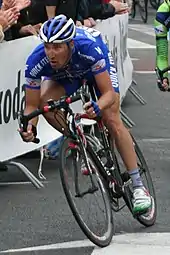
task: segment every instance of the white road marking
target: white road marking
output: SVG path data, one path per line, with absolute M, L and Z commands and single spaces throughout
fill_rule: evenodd
M 13 249 L 2 251 L 0 251 L 0 254 L 5 253 L 13 253 L 22 252 L 39 251 L 49 250 L 66 249 L 73 248 L 90 247 L 94 247 L 95 245 L 91 242 L 88 240 L 83 240 L 81 241 L 75 241 L 59 243 L 47 245 L 39 246 L 29 247 L 18 249 Z
M 32 182 L 25 181 L 21 182 L 1 182 L 0 180 L 0 186 L 13 185 L 33 185 Z M 44 184 L 47 184 L 51 182 L 49 181 L 40 181 Z
M 140 139 L 140 141 L 145 142 L 157 142 L 155 143 L 160 142 L 170 142 L 170 138 L 142 138 L 144 139 Z
M 132 58 L 131 56 L 131 61 L 137 61 L 141 59 L 138 58 Z
M 7 253 L 11 254 L 12 253 L 28 252 L 37 251 L 45 251 L 63 249 L 77 248 L 86 247 L 94 247 L 94 252 L 93 250 L 92 255 L 112 255 L 116 254 L 121 255 L 141 255 L 145 254 L 154 255 L 170 255 L 170 233 L 134 233 L 132 234 L 123 234 L 114 236 L 112 241 L 110 245 L 105 248 L 101 248 L 97 247 L 92 243 L 88 240 L 76 241 L 66 242 L 48 245 L 30 247 L 18 249 L 13 249 L 2 251 L 1 250 L 0 254 Z
M 156 72 L 154 71 L 134 71 L 134 73 L 141 74 L 155 74 L 156 76 Z
M 144 33 L 145 34 L 155 37 L 154 27 L 146 25 L 136 24 L 129 24 L 129 29 Z
M 138 40 L 133 40 L 135 39 L 128 38 L 127 41 L 127 48 L 130 49 L 155 49 L 155 45 L 145 43 Z
M 152 71 L 140 71 L 136 70 L 136 72 L 134 69 L 134 73 L 141 74 L 155 74 L 156 76 L 156 72 L 154 70 Z M 170 73 L 170 71 L 167 72 Z
M 128 234 L 117 236 L 109 246 L 105 248 L 101 249 L 97 247 L 98 248 L 95 248 L 91 255 L 112 255 L 116 254 L 121 255 L 141 255 L 145 254 L 154 255 L 169 255 L 170 253 L 170 233 L 135 233 L 133 234 Z

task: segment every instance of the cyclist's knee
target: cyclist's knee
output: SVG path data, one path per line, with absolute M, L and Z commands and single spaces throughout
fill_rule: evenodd
M 103 119 L 107 127 L 111 134 L 113 134 L 115 136 L 119 136 L 122 132 L 124 128 L 124 126 L 120 117 L 119 108 L 118 106 L 116 111 L 115 107 L 116 108 L 117 107 L 113 106 L 111 108 L 106 111 L 103 117 Z
M 124 126 L 121 120 L 118 116 L 114 116 L 114 118 L 110 118 L 108 124 L 110 130 L 114 137 L 118 137 L 121 136 L 123 129 L 124 131 Z
M 40 106 L 40 107 L 44 106 L 49 99 L 59 100 L 64 94 L 65 96 L 65 92 L 64 88 L 55 81 L 51 80 L 45 80 L 42 82 L 41 89 Z

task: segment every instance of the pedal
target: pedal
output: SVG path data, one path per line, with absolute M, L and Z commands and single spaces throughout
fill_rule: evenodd
M 113 181 L 114 182 L 110 182 L 109 185 L 109 187 L 111 191 L 113 197 L 117 199 L 122 197 L 123 193 L 120 187 Z
M 127 182 L 130 178 L 130 174 L 129 176 L 128 172 L 123 172 L 125 173 L 121 173 L 121 177 L 123 181 L 123 182 Z

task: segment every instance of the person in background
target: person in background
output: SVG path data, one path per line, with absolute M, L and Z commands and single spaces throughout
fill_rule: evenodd
M 38 35 L 41 24 L 47 20 L 48 19 L 46 11 L 45 6 L 44 6 L 38 2 L 32 1 L 30 6 L 22 10 L 19 18 L 17 24 L 13 26 L 11 30 L 13 39 L 17 39 L 23 37 L 33 35 Z
M 32 35 L 36 35 L 39 31 L 41 24 L 45 22 L 46 20 L 55 16 L 61 13 L 66 15 L 66 16 L 70 17 L 74 20 L 76 20 L 78 5 L 79 1 L 77 0 L 68 0 L 70 1 L 64 0 L 65 1 L 57 0 L 43 0 L 45 1 L 37 0 L 32 0 L 30 6 L 21 11 L 21 14 L 18 21 L 16 26 L 14 26 L 12 30 L 13 38 L 16 39 L 25 36 Z M 28 1 L 26 0 L 20 0 L 23 1 Z M 13 0 L 8 0 L 11 1 Z
M 1 10 L 7 10 L 13 7 L 16 7 L 18 11 L 20 11 L 25 8 L 29 6 L 31 3 L 31 1 L 29 0 L 4 0 L 2 1 Z
M 128 5 L 119 1 L 115 1 L 111 0 L 112 1 L 104 0 L 80 0 L 80 2 L 78 14 L 78 20 L 76 24 L 79 26 L 79 25 L 83 25 L 88 27 L 92 27 L 96 25 L 95 20 L 100 19 L 106 19 L 112 17 L 116 14 L 120 14 L 128 12 Z
M 57 15 L 62 14 L 67 15 L 65 16 L 72 18 L 75 22 L 77 19 L 77 17 L 79 5 L 80 0 L 44 0 L 43 3 L 45 5 L 47 13 L 48 19 L 55 17 Z M 39 1 L 42 3 L 42 1 L 40 0 L 36 0 Z
M 2 0 L 0 4 L 1 9 L 0 10 L 0 16 L 1 22 L 0 21 L 1 26 L 0 29 L 0 40 L 3 41 L 3 39 L 7 40 L 11 40 L 12 38 L 11 31 L 11 27 L 13 27 L 17 22 L 20 15 L 20 11 L 30 5 L 31 1 L 29 0 Z
M 154 21 L 154 25 L 156 44 L 156 67 L 158 71 L 168 67 L 168 35 L 170 27 L 170 1 L 168 0 L 164 0 L 164 1 L 159 7 L 156 13 L 156 16 Z M 162 80 L 158 79 L 157 81 L 157 85 L 161 92 L 162 91 L 170 91 L 169 87 L 169 83 L 168 72 L 164 73 L 163 78 Z
M 23 7 L 23 1 L 25 1 L 24 4 L 29 4 L 30 1 L 26 0 L 21 0 L 22 2 L 20 5 L 17 1 L 18 0 L 3 0 L 5 1 L 0 1 L 0 42 L 2 42 L 4 40 L 6 31 L 10 29 L 17 21 L 19 17 L 20 13 L 20 9 Z
M 0 10 L 0 42 L 2 42 L 4 40 L 5 34 L 4 35 L 5 31 L 6 31 L 16 22 L 19 16 L 19 12 L 14 8 L 11 8 L 7 10 Z

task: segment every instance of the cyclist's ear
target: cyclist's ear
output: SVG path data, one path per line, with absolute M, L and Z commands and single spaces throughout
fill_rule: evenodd
M 70 46 L 73 50 L 74 46 L 74 41 L 72 39 L 69 43 Z

